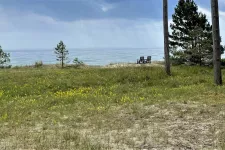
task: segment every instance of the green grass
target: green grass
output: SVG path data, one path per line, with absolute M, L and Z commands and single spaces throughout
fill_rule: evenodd
M 30 68 L 4 69 L 0 70 L 0 149 L 92 149 L 134 149 L 155 148 L 159 149 L 174 148 L 210 149 L 215 148 L 225 148 L 225 125 L 223 120 L 225 119 L 225 86 L 215 86 L 213 83 L 213 76 L 212 69 L 204 67 L 197 67 L 177 66 L 172 68 L 172 76 L 167 76 L 162 67 L 144 67 L 110 68 L 83 68 L 79 69 L 69 68 L 64 69 L 50 68 Z

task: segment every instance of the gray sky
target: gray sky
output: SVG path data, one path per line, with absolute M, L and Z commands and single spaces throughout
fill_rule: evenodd
M 70 48 L 86 48 L 109 47 L 120 47 L 143 48 L 163 48 L 162 13 L 162 0 L 0 0 L 0 45 L 5 49 L 43 49 L 54 48 L 57 43 L 61 40 Z M 225 1 L 219 0 L 220 12 L 221 35 L 225 42 Z M 196 0 L 196 2 L 199 6 L 199 10 L 206 14 L 210 22 L 210 0 Z M 177 3 L 177 0 L 169 0 L 169 18 L 171 22 L 171 16 Z

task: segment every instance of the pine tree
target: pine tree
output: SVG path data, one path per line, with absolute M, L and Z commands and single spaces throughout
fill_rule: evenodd
M 191 34 L 189 35 L 192 40 L 193 41 L 189 41 L 189 45 L 192 45 L 193 43 L 193 47 L 188 47 L 188 48 L 185 52 L 186 56 L 186 60 L 188 60 L 188 62 L 192 62 L 192 63 L 201 65 L 205 64 L 210 65 L 212 64 L 212 55 L 213 51 L 212 46 L 212 34 L 209 34 L 212 32 L 205 32 L 202 28 L 198 27 L 197 27 L 189 33 Z
M 208 21 L 205 14 L 198 12 L 198 7 L 194 1 L 195 0 L 179 0 L 178 4 L 175 9 L 175 12 L 172 17 L 173 21 L 170 26 L 172 30 L 172 34 L 170 36 L 170 48 L 174 50 L 171 51 L 172 57 L 172 59 L 176 59 L 176 61 L 184 62 L 188 62 L 192 64 L 199 64 L 199 65 L 212 63 L 213 48 L 212 47 L 213 43 L 212 36 L 212 27 Z
M 1 45 L 0 48 L 0 66 L 4 66 L 2 65 L 9 63 L 10 61 L 10 54 L 9 53 L 5 53 L 2 49 Z
M 64 41 L 60 41 L 58 45 L 57 43 L 57 47 L 55 49 L 55 53 L 57 56 L 56 55 L 57 59 L 56 60 L 61 62 L 61 66 L 63 69 L 65 61 L 69 58 L 67 56 L 69 53 L 67 49 L 66 50 L 66 45 L 62 42 Z
M 194 1 L 192 0 L 179 0 L 178 4 L 175 9 L 175 13 L 172 15 L 173 23 L 170 24 L 170 26 L 172 30 L 172 35 L 170 35 L 170 45 L 173 46 L 177 46 L 183 49 L 183 50 L 188 48 L 188 44 L 187 43 L 191 40 L 189 36 L 191 30 L 195 29 L 196 26 L 202 26 L 203 22 L 201 25 L 199 25 L 200 21 L 198 11 L 197 13 L 198 8 Z M 200 20 L 203 21 L 203 20 L 204 19 Z

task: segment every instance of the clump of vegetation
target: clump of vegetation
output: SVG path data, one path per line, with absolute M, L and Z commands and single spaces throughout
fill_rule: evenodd
M 10 65 L 6 65 L 10 62 L 10 54 L 9 53 L 5 53 L 0 45 L 0 68 L 11 68 L 11 66 Z
M 69 54 L 68 50 L 66 49 L 66 45 L 62 42 L 64 41 L 60 41 L 58 45 L 57 43 L 57 47 L 55 48 L 55 52 L 57 59 L 55 59 L 61 63 L 61 67 L 63 68 L 66 60 L 68 59 L 67 55 Z
M 221 66 L 224 67 L 225 67 L 225 58 L 222 58 L 221 61 Z
M 36 61 L 34 66 L 35 68 L 39 68 L 43 66 L 43 62 L 41 61 Z
M 77 58 L 76 57 L 73 61 L 73 63 L 76 67 L 83 66 L 84 65 L 83 61 L 81 61 Z

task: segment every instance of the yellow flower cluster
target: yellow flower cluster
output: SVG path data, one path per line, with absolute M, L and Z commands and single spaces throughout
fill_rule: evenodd
M 81 88 L 69 90 L 67 91 L 56 91 L 58 92 L 54 93 L 54 96 L 59 97 L 67 97 L 80 96 L 87 97 L 87 94 L 91 92 L 93 89 L 89 87 L 81 87 Z
M 120 99 L 120 102 L 125 103 L 129 102 L 133 102 L 133 101 L 129 96 L 125 95 L 121 97 L 123 98 Z
M 37 102 L 36 99 L 21 99 L 20 101 L 19 99 L 19 104 L 20 102 L 21 106 L 25 105 L 29 105 L 34 104 Z
M 137 93 L 130 94 L 126 94 L 118 95 L 116 94 L 116 90 L 117 86 L 115 85 L 107 88 L 103 87 L 96 87 L 98 88 L 90 87 L 82 87 L 69 90 L 65 91 L 58 91 L 54 93 L 53 94 L 54 97 L 63 98 L 75 97 L 86 98 L 99 98 L 103 100 L 111 100 L 116 99 L 116 102 L 119 103 L 131 103 L 135 101 L 141 101 L 145 100 L 145 97 L 141 96 L 141 97 L 136 94 Z
M 58 91 L 53 94 L 56 97 L 64 98 L 77 96 L 84 97 L 86 98 L 90 96 L 97 97 L 107 97 L 109 98 L 117 95 L 115 93 L 113 90 L 117 87 L 115 86 L 113 86 L 108 89 L 103 88 L 105 87 L 92 88 L 94 87 L 82 87 L 73 89 L 66 91 Z
M 8 114 L 6 113 L 5 113 L 0 117 L 0 121 L 3 121 L 7 119 L 8 118 Z

